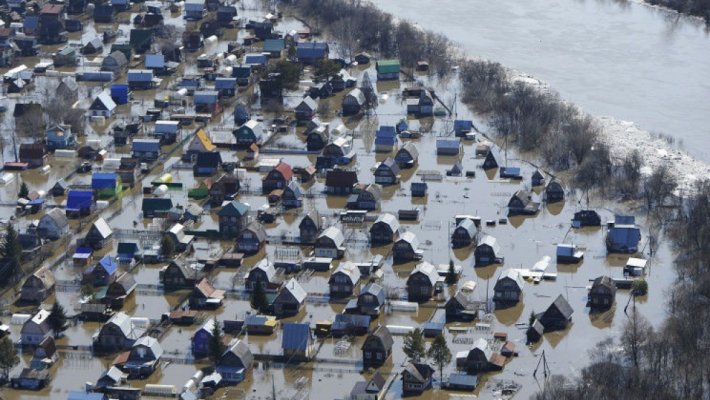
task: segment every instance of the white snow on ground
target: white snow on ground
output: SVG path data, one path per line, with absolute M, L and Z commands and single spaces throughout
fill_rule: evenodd
M 618 120 L 611 117 L 595 117 L 601 129 L 601 141 L 609 145 L 612 158 L 621 159 L 634 150 L 639 150 L 644 160 L 644 166 L 642 173 L 649 174 L 659 165 L 666 164 L 679 183 L 679 193 L 686 194 L 692 191 L 694 182 L 700 177 L 710 176 L 710 165 L 694 158 L 684 151 L 675 147 L 663 139 L 655 136 L 637 126 L 633 122 Z M 509 70 L 512 82 L 517 81 L 536 86 L 541 90 L 546 91 L 551 89 L 547 83 L 522 72 L 514 70 Z

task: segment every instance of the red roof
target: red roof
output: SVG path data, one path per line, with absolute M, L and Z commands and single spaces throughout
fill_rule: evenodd
M 46 4 L 42 7 L 41 12 L 41 14 L 61 14 L 63 11 L 64 6 L 61 4 Z
M 293 176 L 293 172 L 291 167 L 288 163 L 280 162 L 274 169 L 280 172 L 286 181 L 290 181 L 291 180 Z

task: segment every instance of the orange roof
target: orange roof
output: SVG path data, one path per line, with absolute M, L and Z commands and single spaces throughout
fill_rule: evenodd
M 210 152 L 216 150 L 217 147 L 213 144 L 204 129 L 200 128 L 197 132 L 196 135 L 198 139 L 201 143 L 205 149 L 205 150 Z
M 278 170 L 282 175 L 286 181 L 290 181 L 293 177 L 293 173 L 292 169 L 290 165 L 284 162 L 280 162 L 274 169 Z
M 112 365 L 121 365 L 126 363 L 130 354 L 130 350 L 125 352 L 121 353 L 113 360 Z
M 195 287 L 208 298 L 224 298 L 224 291 L 216 289 L 205 277 Z
M 64 5 L 60 4 L 46 4 L 42 7 L 41 12 L 43 14 L 59 14 L 63 12 Z

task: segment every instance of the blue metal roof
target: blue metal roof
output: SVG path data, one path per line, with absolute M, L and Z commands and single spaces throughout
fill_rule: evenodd
M 346 314 L 337 314 L 332 326 L 333 328 L 337 327 L 341 327 L 347 326 L 368 328 L 370 324 L 370 316 L 366 315 Z
M 234 89 L 236 85 L 236 78 L 226 78 L 222 77 L 220 78 L 216 78 L 215 83 L 215 89 Z
M 159 140 L 143 139 L 141 140 L 134 140 L 132 144 L 132 150 L 134 151 L 149 152 L 147 151 L 154 152 L 160 150 L 160 144 Z
M 297 54 L 296 54 L 298 58 L 324 58 L 328 49 L 327 43 L 323 42 L 308 42 L 304 43 L 299 43 L 297 47 Z
M 67 396 L 67 400 L 101 400 L 105 399 L 105 395 L 102 393 L 90 392 L 74 391 L 70 391 Z
M 469 131 L 472 129 L 473 124 L 471 120 L 455 120 L 454 123 L 454 129 L 456 132 Z
M 117 264 L 115 262 L 110 256 L 106 255 L 99 261 L 99 262 L 97 266 L 99 266 L 105 270 L 108 274 L 112 274 L 115 273 L 118 268 Z
M 69 190 L 67 197 L 67 204 L 66 208 L 69 210 L 77 210 L 82 208 L 86 208 L 90 207 L 93 199 L 93 193 L 89 191 L 81 191 Z
M 23 29 L 26 30 L 33 30 L 38 28 L 39 24 L 39 16 L 35 15 L 30 15 L 25 17 L 25 19 L 23 23 Z
M 444 148 L 457 149 L 459 148 L 460 144 L 459 140 L 445 139 L 437 139 L 436 146 L 440 149 Z
M 267 58 L 265 55 L 261 54 L 249 54 L 245 55 L 245 64 L 261 65 L 265 65 L 267 62 Z
M 294 350 L 305 351 L 307 348 L 309 343 L 310 329 L 308 324 L 302 323 L 288 323 L 283 326 L 282 349 L 287 350 Z
M 116 183 L 118 175 L 115 173 L 103 173 L 97 172 L 92 174 L 92 189 L 112 189 L 116 187 Z

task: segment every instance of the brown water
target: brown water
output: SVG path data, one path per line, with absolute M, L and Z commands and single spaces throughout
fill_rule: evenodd
M 586 364 L 586 351 L 603 338 L 617 336 L 626 319 L 623 309 L 629 298 L 628 291 L 619 290 L 615 308 L 601 315 L 591 315 L 585 307 L 589 280 L 605 274 L 620 279 L 626 256 L 606 256 L 603 229 L 570 230 L 570 221 L 578 206 L 573 195 L 563 204 L 546 207 L 534 218 L 513 217 L 508 224 L 482 229 L 499 240 L 506 265 L 473 269 L 473 249 L 450 250 L 449 240 L 454 214 L 480 215 L 484 220 L 505 218 L 507 201 L 516 190 L 527 187 L 534 168 L 519 160 L 514 151 L 508 151 L 508 165 L 523 167 L 523 182 L 500 181 L 496 173 L 487 173 L 477 167 L 483 161 L 474 157 L 475 143 L 466 142 L 461 159 L 464 169 L 477 171 L 475 178 L 445 178 L 439 182 L 429 181 L 429 196 L 419 200 L 409 196 L 409 183 L 422 181 L 417 172 L 429 170 L 442 172 L 456 162 L 457 158 L 435 156 L 435 138 L 450 128 L 451 122 L 438 117 L 421 123 L 431 132 L 413 141 L 421 153 L 416 169 L 402 171 L 402 183 L 384 189 L 380 211 L 395 213 L 400 209 L 421 208 L 419 223 L 402 223 L 402 229 L 416 233 L 427 261 L 437 264 L 453 261 L 463 266 L 462 281 L 476 281 L 475 299 L 482 301 L 489 297 L 497 277 L 506 268 L 529 268 L 544 256 L 554 257 L 556 243 L 576 243 L 587 250 L 583 264 L 558 267 L 553 261 L 547 271 L 559 273 L 557 280 L 525 285 L 523 301 L 514 308 L 492 311 L 490 332 L 469 332 L 456 335 L 464 338 L 490 337 L 493 331 L 506 332 L 520 353 L 503 371 L 483 378 L 484 383 L 511 379 L 523 385 L 521 399 L 539 388 L 531 374 L 544 350 L 553 373 L 574 373 Z M 219 392 L 215 398 L 266 398 L 275 384 L 279 398 L 333 398 L 346 396 L 357 381 L 370 377 L 359 373 L 363 337 L 353 339 L 348 351 L 336 354 L 337 339 L 324 340 L 317 357 L 322 360 L 345 359 L 350 363 L 315 362 L 291 369 L 258 364 L 245 383 Z M 362 183 L 374 182 L 371 167 L 391 154 L 375 153 L 372 148 L 375 128 L 382 124 L 392 125 L 405 116 L 405 106 L 399 93 L 408 83 L 381 82 L 376 85 L 382 100 L 375 115 L 369 118 L 349 118 L 344 121 L 334 115 L 328 121 L 332 129 L 342 123 L 354 131 L 357 156 L 354 166 Z M 140 221 L 141 189 L 168 170 L 184 189 L 168 191 L 175 204 L 188 204 L 187 191 L 198 183 L 189 171 L 169 170 L 179 156 L 179 151 L 150 174 L 134 191 L 124 192 L 115 205 L 103 212 L 104 216 L 118 212 L 110 223 L 113 228 L 133 229 L 134 221 L 147 227 L 150 221 Z M 10 399 L 63 398 L 69 390 L 81 390 L 86 381 L 95 382 L 110 360 L 65 357 L 54 368 L 51 387 L 37 393 L 4 389 L 3 397 Z M 369 224 L 343 226 L 347 248 L 345 260 L 365 261 L 377 254 L 386 255 L 383 284 L 402 293 L 414 263 L 392 266 L 389 246 L 372 249 L 354 239 L 367 239 Z M 545 335 L 543 342 L 528 349 L 524 344 L 524 326 L 531 312 L 542 312 L 561 293 L 574 309 L 573 324 L 564 331 Z M 636 307 L 655 325 L 664 318 L 664 293 L 674 275 L 671 264 L 672 254 L 664 243 L 651 260 L 647 278 L 651 291 Z M 123 308 L 133 316 L 160 319 L 160 315 L 178 306 L 186 291 L 165 295 L 145 294 L 139 290 Z M 168 364 L 145 381 L 130 381 L 133 386 L 155 383 L 174 385 L 179 389 L 201 365 Z M 217 287 L 229 290 L 248 268 L 265 256 L 273 260 L 279 246 L 271 246 L 254 256 L 246 258 L 240 269 L 218 269 L 210 276 Z M 73 162 L 50 160 L 53 169 L 46 176 L 36 171 L 15 172 L 34 190 L 46 190 L 73 168 Z M 434 312 L 434 301 L 413 312 L 394 312 L 381 315 L 380 324 L 414 326 L 425 323 Z M 191 335 L 197 327 L 172 327 L 161 340 L 166 353 L 188 355 Z M 345 198 L 317 196 L 304 201 L 304 210 L 316 209 L 328 218 L 328 224 L 338 224 L 336 215 L 345 207 Z M 302 312 L 287 321 L 310 322 L 331 318 L 342 310 L 343 305 L 307 303 Z M 226 299 L 221 309 L 203 314 L 221 319 L 243 318 L 251 309 L 247 300 Z M 243 337 L 255 353 L 280 354 L 281 330 L 270 336 Z M 87 323 L 71 326 L 59 344 L 87 345 L 99 324 Z M 266 228 L 270 235 L 298 234 L 299 211 L 291 211 Z M 447 103 L 453 103 L 454 93 L 460 92 L 455 79 L 441 82 L 422 76 L 417 79 L 437 89 Z M 316 273 L 300 282 L 308 293 L 327 293 L 328 273 Z M 395 336 L 395 352 L 380 371 L 386 374 L 399 372 L 405 359 L 401 351 L 402 336 Z M 139 267 L 132 272 L 140 285 L 156 284 L 161 265 Z M 622 206 L 594 199 L 592 204 L 606 220 L 625 210 Z M 305 166 L 316 161 L 314 156 L 262 155 L 262 158 L 279 157 L 293 166 Z M 57 268 L 57 279 L 77 280 L 81 272 L 67 263 Z M 264 197 L 247 195 L 239 197 L 255 211 L 268 202 Z M 13 201 L 20 181 L 16 179 L 0 192 L 0 199 Z M 78 294 L 61 292 L 55 298 L 69 310 L 76 303 Z M 293 132 L 276 138 L 281 143 L 303 146 L 303 137 Z M 216 212 L 203 216 L 199 229 L 217 229 Z M 458 118 L 472 118 L 480 129 L 485 124 L 458 103 Z M 453 333 L 446 331 L 452 353 L 467 350 L 470 345 L 453 343 Z M 137 99 L 152 99 L 167 92 L 163 89 L 136 93 Z M 263 174 L 248 171 L 247 180 L 252 188 L 258 188 Z M 401 381 L 397 378 L 386 398 L 401 397 Z M 448 392 L 428 391 L 422 398 L 447 399 Z M 481 385 L 481 398 L 493 397 L 492 385 Z M 316 194 L 322 191 L 325 183 L 320 179 L 308 189 Z M 353 75 L 360 78 L 366 69 L 374 80 L 373 68 L 352 70 Z M 72 177 L 71 183 L 89 182 L 89 175 Z M 130 106 L 134 114 L 145 106 L 140 100 Z M 257 11 L 240 9 L 240 16 L 255 16 Z M 19 326 L 12 326 L 12 340 L 19 339 Z M 506 164 L 501 150 L 494 151 L 501 165 Z M 13 212 L 9 207 L 1 207 L 0 218 Z M 111 157 L 118 157 L 129 149 L 113 150 Z M 294 106 L 299 98 L 286 97 L 287 105 Z M 233 152 L 222 151 L 226 159 L 239 156 Z M 341 94 L 331 101 L 337 110 Z M 100 253 L 112 252 L 117 242 Z M 300 253 L 305 257 L 311 249 L 303 248 Z M 73 225 L 84 233 L 89 227 Z M 220 247 L 229 248 L 232 243 L 223 242 Z M 170 20 L 182 24 L 178 15 Z M 9 315 L 0 319 L 9 324 Z M 453 324 L 470 328 L 473 324 Z M 206 241 L 197 246 L 207 247 Z

